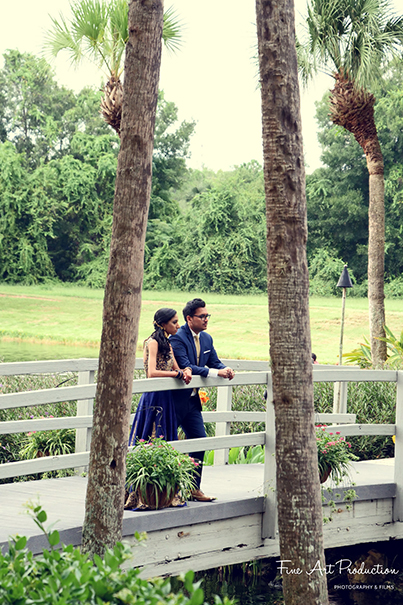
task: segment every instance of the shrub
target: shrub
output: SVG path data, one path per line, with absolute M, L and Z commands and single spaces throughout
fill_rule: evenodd
M 27 433 L 22 447 L 20 453 L 21 458 L 30 459 L 46 456 L 54 456 L 74 453 L 75 449 L 75 429 L 62 429 L 58 430 L 54 429 L 47 431 L 32 431 Z
M 356 414 L 356 422 L 360 424 L 395 424 L 396 383 L 363 382 L 361 383 L 348 383 L 348 412 Z M 350 438 L 351 452 L 363 460 L 393 457 L 394 453 L 394 445 L 390 436 L 356 436 Z M 331 413 L 333 405 L 333 383 L 314 383 L 314 399 L 315 411 L 319 413 Z
M 403 280 L 402 275 L 398 277 L 393 279 L 388 282 L 390 283 L 386 283 L 384 288 L 385 292 L 385 298 L 399 298 L 403 297 Z
M 158 508 L 162 507 L 158 500 L 158 494 L 166 493 L 168 498 L 173 497 L 179 489 L 184 499 L 189 499 L 191 492 L 195 487 L 195 473 L 200 464 L 187 454 L 182 453 L 176 450 L 161 437 L 152 439 L 149 443 L 141 438 L 127 457 L 126 466 L 126 490 L 135 492 L 144 504 L 149 504 L 150 495 L 148 491 L 151 485 L 155 494 L 155 503 L 153 507 Z
M 57 530 L 49 532 L 44 527 L 47 517 L 46 512 L 39 506 L 28 505 L 34 520 L 47 537 L 50 548 L 34 558 L 33 553 L 25 548 L 28 539 L 18 536 L 10 540 L 8 553 L 0 555 L 0 602 L 4 605 L 81 605 L 100 605 L 104 603 L 110 605 L 200 605 L 204 604 L 204 594 L 199 582 L 194 583 L 194 574 L 191 570 L 182 579 L 182 588 L 174 595 L 169 579 L 141 580 L 137 569 L 122 570 L 121 566 L 131 555 L 130 546 L 118 542 L 113 550 L 108 549 L 103 558 L 95 554 L 93 562 L 77 548 L 70 545 L 61 545 Z M 231 605 L 232 601 L 225 597 L 223 601 L 218 597 L 214 597 L 217 604 Z

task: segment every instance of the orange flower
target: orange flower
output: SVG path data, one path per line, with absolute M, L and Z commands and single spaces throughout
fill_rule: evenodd
M 202 404 L 206 404 L 209 399 L 206 392 L 207 391 L 199 390 L 199 397 Z

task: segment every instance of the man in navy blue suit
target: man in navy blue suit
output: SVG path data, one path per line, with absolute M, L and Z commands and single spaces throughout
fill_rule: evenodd
M 174 354 L 180 368 L 190 367 L 193 375 L 210 376 L 220 376 L 231 380 L 234 376 L 234 371 L 222 363 L 218 357 L 213 345 L 213 338 L 206 331 L 210 316 L 207 312 L 205 302 L 201 299 L 197 298 L 188 302 L 183 310 L 183 315 L 186 323 L 170 339 Z M 201 403 L 197 389 L 182 389 L 173 391 L 173 396 L 177 420 L 188 439 L 205 437 L 206 433 L 201 413 L 202 409 Z M 196 489 L 191 493 L 194 499 L 200 501 L 210 501 L 215 499 L 205 495 L 200 488 L 204 452 L 195 452 L 190 455 L 201 463 L 198 468 L 199 472 L 196 478 Z

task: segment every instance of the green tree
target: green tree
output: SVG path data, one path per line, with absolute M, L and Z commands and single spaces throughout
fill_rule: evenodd
M 62 153 L 68 144 L 70 126 L 64 122 L 63 118 L 67 111 L 74 107 L 75 101 L 73 92 L 57 85 L 52 69 L 44 59 L 39 59 L 29 53 L 21 53 L 17 50 L 9 50 L 4 55 L 4 66 L 0 73 L 0 86 L 4 102 L 0 116 L 1 123 L 0 130 L 2 141 L 8 140 L 14 143 L 18 153 L 24 153 L 31 168 L 35 168 L 41 160 L 46 161 Z
M 152 195 L 150 209 L 150 218 L 163 217 L 169 216 L 171 210 L 170 203 L 172 203 L 172 190 L 177 188 L 181 185 L 187 171 L 186 160 L 189 155 L 190 140 L 195 128 L 195 122 L 182 121 L 177 127 L 178 109 L 174 103 L 166 100 L 164 92 L 160 90 L 158 101 L 154 142 L 153 165 L 153 176 Z M 164 208 L 164 202 L 167 202 L 167 208 Z
M 49 162 L 36 170 L 33 176 L 38 190 L 43 189 L 57 209 L 54 220 L 52 237 L 48 239 L 48 250 L 57 276 L 64 281 L 75 281 L 77 277 L 77 269 L 93 254 L 97 253 L 103 240 L 105 228 L 110 227 L 109 217 L 111 217 L 114 185 L 116 170 L 116 152 L 112 149 L 101 151 L 99 144 L 104 137 L 92 138 L 81 133 L 77 137 L 82 145 L 86 139 L 86 153 L 92 152 L 96 157 L 79 158 L 71 154 Z M 106 145 L 110 144 L 110 137 L 105 135 Z M 73 149 L 79 143 L 73 139 Z
M 389 2 L 384 0 L 311 0 L 308 6 L 307 26 L 308 39 L 305 45 L 298 45 L 301 72 L 306 81 L 319 68 L 334 71 L 335 86 L 330 95 L 330 109 L 332 121 L 352 133 L 365 153 L 369 175 L 368 293 L 370 313 L 371 350 L 375 367 L 382 365 L 386 359 L 386 344 L 378 338 L 385 337 L 384 280 L 384 246 L 385 239 L 384 214 L 384 163 L 374 119 L 375 96 L 370 92 L 370 87 L 381 75 L 383 63 L 403 42 L 403 18 L 392 16 Z
M 264 197 L 262 168 L 256 161 L 243 165 L 228 173 L 218 173 L 200 193 L 195 195 L 187 202 L 183 213 L 176 215 L 171 224 L 154 219 L 150 223 L 147 244 L 145 285 L 150 288 L 179 288 L 185 290 L 197 290 L 226 293 L 259 292 L 266 290 L 266 265 Z M 187 191 L 186 181 L 184 187 Z
M 108 80 L 104 88 L 104 95 L 101 102 L 102 113 L 106 122 L 120 135 L 122 106 L 122 86 L 121 79 L 123 72 L 123 59 L 126 45 L 129 38 L 128 25 L 128 0 L 70 0 L 71 14 L 69 21 L 62 14 L 59 20 L 52 18 L 53 28 L 48 32 L 45 47 L 52 56 L 57 56 L 60 51 L 67 51 L 73 64 L 79 64 L 85 56 L 104 71 Z M 168 49 L 175 50 L 180 46 L 181 40 L 180 25 L 174 12 L 171 7 L 164 14 L 163 40 Z
M 0 130 L 3 140 L 11 143 L 15 151 L 13 170 L 18 166 L 18 178 L 7 181 L 9 164 L 6 160 L 0 167 L 1 177 L 5 184 L 0 200 L 0 210 L 7 228 L 3 235 L 2 276 L 9 281 L 33 280 L 44 279 L 47 271 L 49 276 L 69 281 L 82 280 L 89 285 L 103 287 L 105 283 L 109 252 L 112 211 L 118 153 L 120 141 L 99 114 L 100 92 L 85 88 L 77 95 L 58 86 L 49 65 L 43 59 L 10 50 L 5 56 L 5 67 L 0 71 L 1 93 L 4 103 L 0 108 Z M 194 123 L 185 121 L 177 125 L 177 107 L 166 99 L 161 91 L 159 99 L 155 148 L 151 218 L 164 227 L 166 223 L 170 224 L 180 211 L 172 196 L 173 189 L 179 187 L 186 173 L 186 161 L 190 137 L 194 129 Z M 33 227 L 43 219 L 40 209 L 37 222 L 31 216 L 33 206 L 31 200 L 49 210 L 47 225 L 42 231 Z M 32 258 L 33 263 L 39 250 L 48 256 L 34 271 L 27 259 Z M 9 203 L 10 194 L 16 200 L 29 199 L 20 203 Z M 153 236 L 151 227 L 149 247 L 153 248 Z M 12 245 L 8 244 L 13 232 L 16 242 Z M 20 250 L 24 250 L 24 263 L 20 259 Z M 10 230 L 10 225 L 15 225 L 15 230 Z M 8 152 L 14 158 L 9 145 Z M 30 225 L 27 230 L 28 216 Z
M 10 142 L 0 143 L 0 280 L 15 282 L 34 283 L 55 275 L 47 246 L 47 237 L 53 237 L 54 209 L 45 196 L 35 189 L 34 181 L 24 168 L 24 154 L 18 154 L 14 146 Z

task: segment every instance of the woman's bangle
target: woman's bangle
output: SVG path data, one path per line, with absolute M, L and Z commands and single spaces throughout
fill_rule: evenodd
M 182 379 L 184 374 L 182 370 L 178 370 L 177 375 L 176 373 L 176 378 L 181 379 Z

